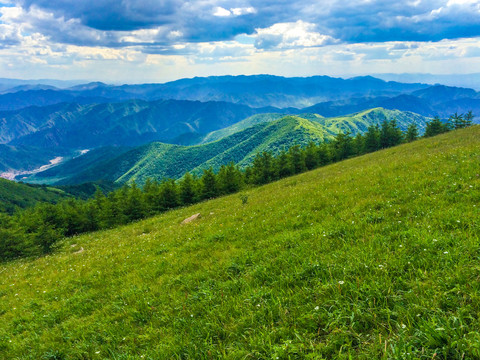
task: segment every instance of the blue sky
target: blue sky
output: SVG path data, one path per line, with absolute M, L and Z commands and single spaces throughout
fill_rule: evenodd
M 198 0 L 188 1 L 166 0 L 0 0 L 0 77 L 31 79 L 46 78 L 97 80 L 120 83 L 160 82 L 185 77 L 230 74 L 251 74 L 266 73 L 287 76 L 329 75 L 342 76 L 387 73 L 422 73 L 445 74 L 480 73 L 480 0 L 407 0 L 403 1 L 349 0 L 299 0 Z

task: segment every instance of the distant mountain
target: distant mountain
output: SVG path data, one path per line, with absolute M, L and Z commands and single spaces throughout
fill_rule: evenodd
M 65 89 L 48 89 L 34 88 L 20 93 L 16 97 L 10 94 L 0 95 L 0 110 L 14 110 L 33 105 L 41 106 L 66 101 L 80 102 L 76 98 L 83 98 L 83 103 L 106 102 L 115 102 L 136 99 L 148 101 L 163 99 L 210 101 L 218 101 L 236 103 L 254 107 L 264 107 L 271 106 L 279 108 L 294 107 L 301 108 L 321 102 L 360 97 L 394 96 L 426 88 L 425 84 L 404 84 L 396 82 L 388 82 L 371 77 L 358 77 L 350 79 L 335 78 L 326 76 L 319 76 L 300 78 L 289 78 L 267 75 L 256 75 L 252 76 L 219 76 L 188 79 L 182 79 L 162 84 L 146 84 L 114 86 L 98 82 L 78 85 Z
M 303 109 L 300 111 L 319 113 L 325 116 L 336 116 L 345 115 L 355 112 L 377 107 L 381 107 L 387 109 L 413 112 L 428 117 L 439 116 L 442 118 L 447 118 L 455 112 L 462 113 L 472 110 L 474 114 L 480 114 L 480 101 L 479 94 L 470 89 L 454 88 L 447 88 L 443 86 L 436 86 L 409 94 L 404 94 L 392 97 L 358 98 L 353 98 L 345 100 L 324 102 Z M 473 97 L 462 97 L 469 95 Z
M 121 86 L 122 90 L 132 93 L 134 92 L 150 98 L 160 97 L 165 98 L 207 101 L 224 101 L 243 104 L 254 107 L 274 106 L 283 108 L 288 107 L 302 108 L 319 102 L 365 96 L 393 96 L 403 93 L 407 93 L 427 87 L 427 85 L 419 84 L 405 84 L 393 82 L 388 82 L 370 77 L 358 77 L 350 79 L 335 78 L 326 76 L 317 76 L 301 78 L 289 78 L 267 75 L 255 75 L 253 76 L 216 76 L 201 78 L 183 79 L 163 84 L 129 85 Z
M 203 134 L 226 127 L 257 113 L 261 113 L 271 109 L 254 109 L 244 105 L 221 102 L 210 102 L 167 100 L 148 102 L 140 100 L 132 100 L 127 102 L 90 105 L 68 104 L 64 103 L 42 108 L 32 107 L 11 112 L 0 113 L 0 142 L 16 145 L 33 146 L 45 148 L 63 147 L 73 149 L 82 149 L 113 145 L 120 146 L 136 146 L 153 141 L 170 142 L 178 136 L 189 133 L 196 133 Z
M 306 114 L 299 116 L 284 116 L 277 114 L 265 114 L 253 116 L 224 129 L 213 132 L 199 140 L 202 145 L 192 146 L 182 146 L 155 142 L 118 154 L 115 150 L 101 149 L 93 150 L 85 155 L 25 179 L 27 181 L 55 184 L 72 184 L 100 180 L 106 180 L 122 183 L 132 180 L 142 183 L 149 177 L 159 178 L 178 178 L 188 171 L 198 173 L 211 166 L 215 169 L 231 161 L 243 166 L 250 165 L 257 153 L 264 151 L 271 151 L 276 154 L 282 149 L 286 149 L 296 144 L 305 145 L 311 141 L 320 142 L 331 139 L 339 132 L 349 131 L 353 134 L 366 131 L 369 125 L 380 124 L 385 120 L 391 120 L 395 118 L 402 129 L 406 129 L 410 123 L 416 123 L 422 132 L 428 119 L 417 114 L 376 108 L 344 117 L 326 118 L 316 114 Z
M 466 88 L 452 87 L 441 85 L 434 86 L 419 90 L 416 91 L 410 94 L 421 99 L 428 100 L 430 104 L 435 105 L 447 102 L 463 99 L 480 99 L 480 94 L 475 91 L 476 90 Z
M 394 81 L 404 83 L 411 83 L 440 84 L 459 87 L 470 88 L 480 91 L 480 73 L 462 74 L 416 74 L 414 73 L 410 74 L 406 73 L 398 74 L 391 74 L 385 73 L 383 74 L 373 74 L 374 77 L 388 81 Z
M 8 87 L 5 89 L 1 90 L 0 91 L 1 94 L 12 93 L 16 93 L 22 91 L 26 91 L 47 90 L 59 90 L 59 89 L 53 86 L 48 85 L 36 84 L 28 84 L 24 85 L 21 85 L 13 87 Z M 0 88 L 1 89 L 1 85 Z
M 61 89 L 70 87 L 79 84 L 83 83 L 83 81 L 73 80 L 62 80 L 46 79 L 28 80 L 5 78 L 0 78 L 0 91 L 4 91 L 15 87 L 24 86 L 32 86 L 36 85 L 45 86 L 50 86 Z

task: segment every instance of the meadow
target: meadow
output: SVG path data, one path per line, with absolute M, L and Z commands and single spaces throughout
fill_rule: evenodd
M 480 359 L 480 126 L 474 126 L 343 161 L 239 193 L 185 207 L 125 226 L 64 239 L 58 243 L 53 254 L 34 259 L 22 259 L 0 264 L 0 358 L 15 359 L 400 359 Z M 184 219 L 199 212 L 200 218 L 188 224 L 180 224 Z

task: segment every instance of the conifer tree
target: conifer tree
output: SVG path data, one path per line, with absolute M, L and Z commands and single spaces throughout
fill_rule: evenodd
M 358 155 L 360 155 L 364 153 L 365 143 L 365 137 L 360 133 L 358 133 L 353 139 L 352 144 L 353 150 L 353 154 Z
M 275 170 L 276 178 L 283 178 L 292 175 L 293 171 L 291 166 L 291 162 L 289 156 L 289 154 L 284 150 L 282 150 L 275 160 Z
M 304 150 L 305 165 L 308 170 L 311 170 L 317 168 L 319 164 L 319 160 L 317 154 L 317 147 L 314 142 L 310 142 Z
M 222 165 L 217 175 L 217 181 L 219 192 L 222 194 L 228 194 L 233 193 L 239 190 L 242 186 L 243 181 L 243 177 L 241 172 L 237 166 L 232 162 L 227 165 Z
M 303 172 L 308 168 L 306 168 L 305 159 L 305 154 L 300 147 L 300 145 L 295 145 L 291 147 L 290 147 L 289 151 L 288 151 L 291 162 L 293 173 L 297 174 Z
M 344 133 L 338 133 L 334 140 L 331 144 L 335 158 L 338 161 L 345 159 L 353 155 L 352 139 L 349 132 Z
M 216 176 L 214 172 L 212 166 L 208 169 L 203 171 L 203 174 L 201 178 L 202 187 L 201 192 L 201 198 L 203 199 L 207 199 L 214 198 L 218 196 L 218 190 Z
M 159 196 L 161 205 L 164 210 L 171 209 L 179 206 L 179 196 L 177 186 L 175 180 L 171 179 L 165 179 L 160 185 L 160 194 Z
M 475 116 L 473 114 L 472 110 L 469 110 L 464 116 L 464 121 L 465 127 L 469 127 L 469 126 L 473 125 L 473 120 Z
M 326 143 L 321 143 L 317 148 L 317 155 L 319 166 L 322 166 L 327 164 L 331 162 L 332 160 L 332 156 L 329 150 L 329 145 Z
M 380 130 L 378 126 L 379 125 L 370 125 L 367 130 L 367 131 L 364 136 L 364 148 L 363 152 L 368 153 L 376 151 L 380 148 Z
M 418 128 L 416 124 L 410 124 L 407 129 L 407 131 L 405 135 L 405 138 L 407 142 L 411 142 L 417 139 L 419 135 L 419 133 Z
M 275 173 L 274 164 L 274 160 L 272 154 L 269 152 L 264 152 L 257 155 L 254 160 L 252 168 L 254 180 L 254 183 L 259 184 L 265 184 L 270 182 L 274 180 Z
M 183 204 L 187 205 L 191 204 L 195 202 L 197 196 L 196 191 L 195 181 L 192 175 L 191 175 L 188 171 L 184 176 L 180 183 L 179 187 L 180 189 L 180 199 L 182 203 Z
M 430 122 L 427 122 L 424 137 L 429 137 L 444 133 L 448 131 L 449 131 L 449 127 L 441 121 L 439 117 L 435 116 Z

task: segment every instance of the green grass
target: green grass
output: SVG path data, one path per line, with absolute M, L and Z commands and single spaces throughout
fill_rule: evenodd
M 160 216 L 116 229 L 65 239 L 53 255 L 33 260 L 24 259 L 0 265 L 0 358 L 11 359 L 209 359 L 213 358 L 248 359 L 478 359 L 480 355 L 480 166 L 479 130 L 477 126 L 348 160 L 251 190 L 166 213 Z M 203 217 L 187 225 L 180 225 L 182 220 L 199 211 Z

